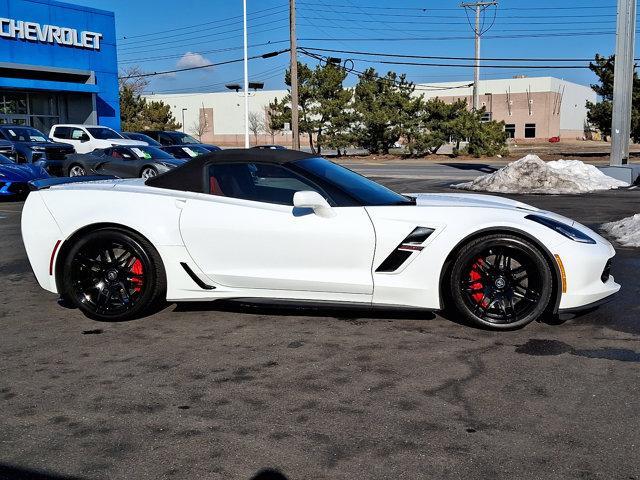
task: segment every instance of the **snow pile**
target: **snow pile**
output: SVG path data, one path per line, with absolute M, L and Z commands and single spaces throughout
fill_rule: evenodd
M 570 194 L 575 193 L 582 193 L 628 186 L 627 183 L 614 179 L 604 174 L 593 165 L 586 164 L 578 160 L 561 160 L 545 162 L 535 155 L 529 155 L 511 163 L 493 173 L 481 176 L 472 181 L 453 185 L 453 188 L 469 190 L 506 193 Z
M 637 214 L 630 217 L 625 218 L 619 221 L 607 223 L 602 226 L 602 230 L 610 234 L 622 245 L 634 247 L 640 247 L 640 214 Z

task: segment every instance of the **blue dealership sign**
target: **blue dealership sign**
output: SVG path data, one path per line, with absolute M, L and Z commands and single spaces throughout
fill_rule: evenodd
M 79 123 L 97 123 L 118 129 L 120 125 L 115 19 L 112 12 L 50 0 L 0 0 L 0 91 L 11 98 L 0 105 L 0 114 L 20 114 L 62 122 Z M 15 103 L 12 95 L 28 94 L 36 98 L 44 92 L 55 95 L 56 108 L 44 112 L 37 110 L 42 102 L 28 100 L 29 105 L 35 105 L 33 111 L 6 111 Z M 15 115 L 8 120 L 15 121 Z

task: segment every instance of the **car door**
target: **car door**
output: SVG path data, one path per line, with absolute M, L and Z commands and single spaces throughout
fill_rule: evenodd
M 117 176 L 121 178 L 130 178 L 137 177 L 139 169 L 137 167 L 139 160 L 127 147 L 114 147 L 105 151 L 106 154 L 105 163 L 102 167 L 103 173 Z
M 213 282 L 230 287 L 252 289 L 261 289 L 372 295 L 373 285 L 371 269 L 375 247 L 375 236 L 372 223 L 363 207 L 333 207 L 335 215 L 330 217 L 316 215 L 311 209 L 294 209 L 292 199 L 295 191 L 314 190 L 328 198 L 319 188 L 279 164 L 237 164 L 213 165 L 208 168 L 210 194 L 201 194 L 199 198 L 186 200 L 181 214 L 180 229 L 187 249 L 197 265 Z

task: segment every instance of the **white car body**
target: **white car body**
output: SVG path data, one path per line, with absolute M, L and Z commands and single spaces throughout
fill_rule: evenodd
M 70 124 L 56 124 L 51 127 L 49 134 L 50 139 L 55 142 L 68 144 L 72 145 L 77 153 L 82 154 L 91 152 L 96 149 L 107 148 L 118 145 L 127 146 L 147 146 L 147 142 L 127 139 L 123 137 L 114 130 L 102 126 L 94 125 Z M 97 138 L 93 135 L 91 130 L 95 128 L 98 129 L 107 129 L 114 133 L 112 138 Z M 71 134 L 62 135 L 61 132 L 68 132 L 71 128 Z
M 418 194 L 414 206 L 327 207 L 326 214 L 297 215 L 295 207 L 147 186 L 143 180 L 107 180 L 54 186 L 30 193 L 23 210 L 22 231 L 26 250 L 38 283 L 49 292 L 60 292 L 55 272 L 59 247 L 77 232 L 93 225 L 119 225 L 138 232 L 151 242 L 161 257 L 167 276 L 167 301 L 197 301 L 236 298 L 265 298 L 360 303 L 416 307 L 434 310 L 442 309 L 441 277 L 446 261 L 455 247 L 479 232 L 504 231 L 522 234 L 539 245 L 553 258 L 561 259 L 566 277 L 565 292 L 557 292 L 555 311 L 567 311 L 595 303 L 617 292 L 620 287 L 611 276 L 604 283 L 600 278 L 609 259 L 615 255 L 612 245 L 597 233 L 569 219 L 505 198 L 470 194 Z M 418 225 L 435 230 L 397 271 L 389 273 L 375 271 Z M 578 243 L 526 218 L 531 212 L 568 223 L 596 241 L 592 244 Z M 199 287 L 181 264 L 186 264 L 208 288 Z

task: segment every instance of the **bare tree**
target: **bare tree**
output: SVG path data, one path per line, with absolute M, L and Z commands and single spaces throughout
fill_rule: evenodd
M 202 137 L 206 131 L 208 126 L 206 120 L 202 114 L 197 121 L 194 121 L 190 129 L 190 133 L 196 135 L 199 141 L 202 141 Z
M 138 76 L 146 73 L 138 66 L 131 66 L 122 68 L 119 74 L 119 86 L 121 91 L 126 85 L 136 95 L 142 95 L 144 91 L 150 83 L 147 77 L 142 77 Z
M 263 118 L 263 131 L 270 135 L 271 139 L 271 143 L 274 144 L 275 142 L 275 136 L 283 130 L 273 122 L 271 118 L 270 112 L 267 110 Z
M 249 112 L 248 120 L 249 122 L 249 130 L 253 133 L 256 146 L 258 142 L 258 134 L 263 131 L 264 119 L 264 115 L 258 112 Z

